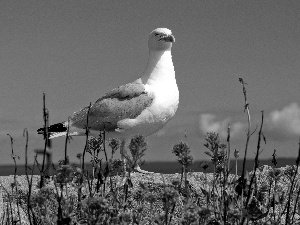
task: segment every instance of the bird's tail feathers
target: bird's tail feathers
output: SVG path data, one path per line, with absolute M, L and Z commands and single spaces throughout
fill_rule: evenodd
M 52 125 L 48 127 L 49 139 L 55 138 L 56 137 L 65 136 L 67 133 L 67 126 L 68 126 L 67 122 L 63 122 L 59 123 Z M 37 133 L 40 134 L 44 134 L 44 128 L 41 128 L 37 130 Z
M 50 133 L 49 135 L 49 139 L 52 139 L 57 137 L 66 136 L 67 134 L 67 132 L 58 132 L 56 133 Z

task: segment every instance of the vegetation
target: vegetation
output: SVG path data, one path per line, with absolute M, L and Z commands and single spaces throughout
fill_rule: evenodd
M 105 144 L 105 132 L 100 133 L 99 137 L 95 138 L 89 137 L 89 127 L 86 128 L 86 144 L 82 154 L 77 155 L 80 164 L 70 164 L 67 154 L 67 145 L 70 137 L 66 136 L 65 149 L 65 158 L 60 161 L 58 167 L 54 168 L 56 174 L 50 178 L 47 173 L 48 169 L 45 165 L 45 156 L 48 143 L 48 132 L 45 128 L 45 146 L 42 166 L 37 160 L 36 156 L 34 166 L 29 167 L 25 158 L 26 172 L 26 189 L 16 177 L 17 166 L 15 166 L 15 175 L 9 189 L 0 184 L 3 191 L 3 212 L 0 219 L 2 224 L 28 224 L 32 225 L 43 224 L 69 225 L 74 224 L 156 224 L 160 225 L 177 224 L 204 224 L 208 225 L 255 224 L 300 224 L 300 206 L 299 202 L 300 188 L 298 172 L 300 160 L 300 142 L 299 146 L 299 154 L 295 165 L 284 168 L 277 168 L 276 155 L 274 151 L 271 169 L 259 164 L 259 156 L 261 149 L 262 139 L 266 145 L 266 138 L 263 133 L 263 125 L 264 113 L 261 114 L 261 123 L 258 132 L 251 130 L 249 103 L 247 102 L 246 83 L 240 79 L 242 85 L 248 124 L 242 173 L 240 177 L 235 174 L 230 174 L 231 166 L 230 131 L 229 125 L 227 140 L 223 144 L 218 134 L 211 132 L 205 135 L 206 154 L 210 157 L 213 164 L 213 174 L 207 173 L 208 163 L 201 163 L 204 173 L 190 173 L 187 168 L 193 163 L 190 147 L 182 141 L 174 145 L 173 152 L 177 157 L 182 169 L 180 176 L 170 176 L 162 174 L 151 174 L 145 175 L 132 173 L 137 163 L 141 163 L 142 158 L 147 148 L 144 136 L 137 136 L 132 139 L 128 147 L 132 155 L 124 155 L 127 161 L 125 166 L 122 160 L 114 159 L 114 154 L 120 147 L 119 141 L 115 139 L 108 140 L 111 153 L 110 159 Z M 255 161 L 252 172 L 246 172 L 245 167 L 249 140 L 256 132 L 258 136 Z M 92 171 L 85 170 L 85 160 L 86 152 L 91 157 Z M 38 167 L 42 175 L 36 183 L 32 173 L 34 167 Z M 14 154 L 13 139 L 10 135 L 11 141 L 11 153 L 14 164 L 19 157 Z M 48 115 L 44 99 L 44 121 L 47 128 Z M 26 128 L 23 133 L 26 140 L 25 152 L 27 157 L 28 134 Z M 235 173 L 237 170 L 236 161 L 240 153 L 235 149 L 234 153 L 235 163 Z M 104 159 L 99 157 L 100 152 L 104 153 Z

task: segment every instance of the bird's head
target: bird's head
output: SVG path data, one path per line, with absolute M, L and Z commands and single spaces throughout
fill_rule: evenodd
M 175 39 L 173 35 L 172 34 L 171 30 L 170 30 L 166 28 L 157 28 L 150 33 L 148 44 L 150 50 L 156 50 L 161 51 L 170 50 L 172 46 L 172 43 L 175 42 Z

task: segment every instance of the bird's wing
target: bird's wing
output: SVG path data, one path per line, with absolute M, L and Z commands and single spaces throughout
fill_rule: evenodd
M 112 98 L 116 98 L 120 100 L 130 99 L 138 96 L 145 92 L 145 88 L 140 79 L 137 80 L 131 83 L 126 84 L 112 90 L 106 94 L 101 98 L 96 101 L 96 103 L 102 100 L 103 99 Z
M 109 92 L 104 96 L 98 99 L 90 108 L 86 107 L 79 111 L 75 113 L 71 120 L 73 126 L 79 128 L 85 129 L 87 122 L 87 114 L 89 110 L 88 122 L 90 129 L 94 130 L 98 130 L 113 131 L 118 128 L 117 124 L 120 120 L 127 119 L 133 119 L 140 115 L 143 110 L 150 106 L 153 100 L 153 96 L 145 91 L 144 85 L 142 84 L 140 80 L 116 88 Z

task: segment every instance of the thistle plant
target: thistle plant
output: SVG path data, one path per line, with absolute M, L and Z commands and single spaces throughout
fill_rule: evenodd
M 204 145 L 205 147 L 209 149 L 209 151 L 205 151 L 205 155 L 206 154 L 211 157 L 211 160 L 214 166 L 214 173 L 218 178 L 223 172 L 224 174 L 225 166 L 224 168 L 224 163 L 227 159 L 226 150 L 227 146 L 224 144 L 222 144 L 218 134 L 214 132 L 208 132 L 206 136 L 204 138 L 206 142 Z
M 193 157 L 190 154 L 190 147 L 185 143 L 181 141 L 177 144 L 173 146 L 173 151 L 172 151 L 178 158 L 178 162 L 182 165 L 181 182 L 184 175 L 184 182 L 185 192 L 189 197 L 188 183 L 187 174 L 187 170 L 188 166 L 192 165 L 193 161 Z
M 144 163 L 144 161 L 142 161 L 142 158 L 145 154 L 146 149 L 147 151 L 147 144 L 145 141 L 145 140 L 144 136 L 140 135 L 138 135 L 133 138 L 132 138 L 130 143 L 128 147 L 130 151 L 131 155 L 131 157 L 130 158 L 127 154 L 125 157 L 127 159 L 129 167 L 129 171 L 132 171 L 138 164 L 140 165 Z

